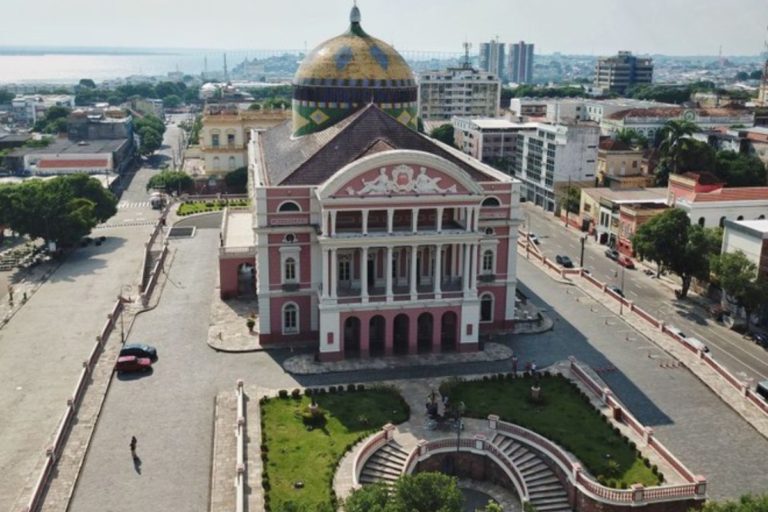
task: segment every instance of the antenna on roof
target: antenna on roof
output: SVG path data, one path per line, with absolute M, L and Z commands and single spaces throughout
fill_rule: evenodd
M 464 51 L 464 59 L 463 66 L 465 69 L 469 69 L 471 67 L 469 54 L 472 44 L 465 39 L 465 42 L 463 43 Z

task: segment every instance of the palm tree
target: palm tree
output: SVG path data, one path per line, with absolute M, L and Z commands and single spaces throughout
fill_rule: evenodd
M 675 119 L 667 122 L 660 132 L 661 143 L 659 147 L 660 157 L 660 163 L 677 175 L 678 169 L 680 157 L 683 151 L 692 139 L 691 136 L 695 133 L 700 131 L 699 127 L 691 121 Z

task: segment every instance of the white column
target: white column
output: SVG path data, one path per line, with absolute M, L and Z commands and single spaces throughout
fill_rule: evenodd
M 387 209 L 387 231 L 390 235 L 393 231 L 393 223 L 394 209 L 389 208 L 391 209 Z
M 439 207 L 437 208 L 436 229 L 439 234 L 442 230 L 442 220 L 444 209 L 443 207 Z
M 480 206 L 478 206 L 474 208 L 474 230 L 477 231 L 479 230 L 480 208 Z
M 472 248 L 472 263 L 471 274 L 472 278 L 471 285 L 471 290 L 476 291 L 479 268 L 479 243 L 476 243 L 471 246 Z
M 337 278 L 338 268 L 337 249 L 332 247 L 331 251 L 330 286 L 330 295 L 332 299 L 337 299 Z
M 390 303 L 393 299 L 392 280 L 392 249 L 391 245 L 386 247 L 385 261 L 386 295 L 386 301 Z
M 462 249 L 463 268 L 462 277 L 463 291 L 468 292 L 469 291 L 470 281 L 470 259 L 469 244 L 463 244 Z
M 466 231 L 470 231 L 472 227 L 472 208 L 468 206 L 464 208 L 465 212 L 465 229 Z
M 435 298 L 440 298 L 441 291 L 442 267 L 442 244 L 435 245 L 435 258 L 433 278 L 433 282 Z
M 361 294 L 362 302 L 368 302 L 369 297 L 368 294 L 368 247 L 363 245 L 360 260 L 360 266 Z
M 336 232 L 336 221 L 337 211 L 335 210 L 331 210 L 330 215 L 330 236 L 335 236 Z
M 413 233 L 417 233 L 418 229 L 418 222 L 419 208 L 413 208 L 412 213 L 412 231 Z
M 322 283 L 323 297 L 328 298 L 330 294 L 329 264 L 329 249 L 323 247 L 322 252 L 322 266 L 323 264 L 322 273 Z
M 414 301 L 417 299 L 417 262 L 418 246 L 411 246 L 410 249 L 411 253 L 410 264 L 410 290 L 411 300 Z
M 368 232 L 368 218 L 369 210 L 363 208 L 362 213 L 362 234 L 367 236 Z

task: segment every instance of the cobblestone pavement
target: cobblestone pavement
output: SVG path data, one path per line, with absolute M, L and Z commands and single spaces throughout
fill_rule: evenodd
M 258 314 L 258 302 L 254 299 L 234 299 L 225 301 L 220 298 L 220 290 L 218 286 L 213 289 L 213 294 L 210 313 L 210 326 L 208 332 L 207 342 L 213 349 L 229 352 L 245 352 L 263 349 L 259 342 L 258 330 L 258 320 L 254 331 L 249 331 L 245 321 L 252 315 L 255 319 Z

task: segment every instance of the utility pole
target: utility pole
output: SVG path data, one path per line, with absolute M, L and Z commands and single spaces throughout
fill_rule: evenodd
M 587 234 L 583 234 L 580 238 L 581 245 L 580 258 L 580 268 L 584 269 L 583 268 L 584 266 L 584 259 L 585 243 L 588 236 Z
M 625 267 L 622 266 L 621 271 L 621 282 L 620 289 L 623 295 L 624 291 L 623 289 L 624 287 L 624 279 Z M 624 298 L 620 296 L 620 315 L 624 314 L 623 313 Z

